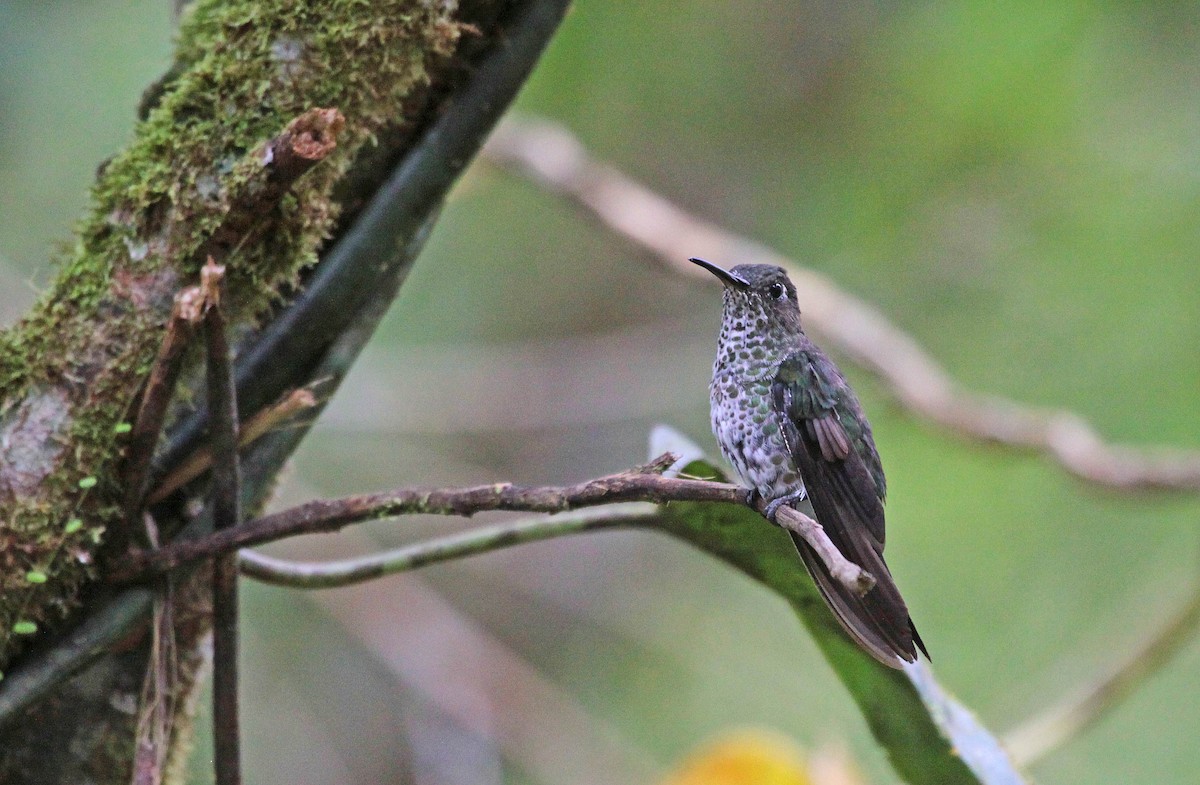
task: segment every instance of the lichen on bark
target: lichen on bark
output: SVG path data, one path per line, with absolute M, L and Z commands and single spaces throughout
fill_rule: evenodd
M 315 255 L 337 215 L 331 189 L 361 146 L 402 117 L 406 99 L 426 84 L 428 68 L 453 52 L 459 33 L 454 3 L 413 0 L 201 0 L 187 15 L 178 38 L 177 63 L 127 148 L 104 165 L 93 189 L 92 202 L 56 280 L 25 319 L 0 335 L 0 668 L 36 632 L 64 617 L 90 575 L 94 554 L 106 538 L 121 529 L 119 464 L 126 421 L 154 356 L 176 289 L 193 281 L 203 260 L 196 253 L 255 182 L 255 151 L 305 111 L 318 107 L 336 108 L 347 120 L 335 153 L 300 180 L 275 208 L 255 219 L 227 262 L 233 309 L 245 321 L 260 313 Z

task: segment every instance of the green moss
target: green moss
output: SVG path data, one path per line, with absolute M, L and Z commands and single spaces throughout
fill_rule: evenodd
M 35 487 L 0 498 L 0 666 L 12 657 L 14 624 L 26 622 L 44 628 L 69 610 L 80 587 L 89 579 L 98 533 L 120 527 L 118 467 L 133 401 L 153 359 L 174 292 L 198 275 L 197 250 L 227 216 L 231 204 L 255 187 L 261 163 L 252 153 L 309 108 L 336 107 L 347 119 L 335 153 L 305 176 L 227 261 L 229 302 L 238 319 L 253 319 L 302 268 L 313 261 L 338 212 L 330 192 L 356 151 L 384 126 L 403 118 L 403 100 L 426 81 L 426 65 L 453 50 L 459 31 L 442 5 L 405 0 L 214 0 L 196 3 L 180 32 L 176 66 L 155 92 L 156 103 L 137 126 L 131 144 L 107 163 L 94 186 L 91 208 L 79 224 L 76 243 L 54 284 L 25 320 L 0 336 L 0 430 L 21 428 L 22 402 L 48 389 L 65 390 L 67 413 L 46 436 L 63 447 L 19 468 L 37 480 Z M 25 577 L 36 569 L 46 582 L 31 584 Z

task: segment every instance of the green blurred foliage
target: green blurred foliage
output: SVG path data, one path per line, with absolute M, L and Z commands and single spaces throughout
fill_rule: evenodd
M 971 388 L 1079 411 L 1117 441 L 1200 447 L 1199 266 L 1200 196 L 1200 7 L 1189 3 L 1072 2 L 772 3 L 580 1 L 521 98 L 519 108 L 566 122 L 589 146 L 680 204 L 823 270 L 904 327 Z M 650 425 L 667 420 L 708 446 L 706 385 L 719 308 L 716 289 L 675 280 L 555 199 L 483 166 L 465 178 L 376 341 L 298 457 L 278 502 L 413 483 L 570 480 L 641 461 Z M 889 560 L 947 685 L 997 731 L 1012 725 L 1130 649 L 1178 606 L 1196 581 L 1198 503 L 1184 496 L 1122 495 L 1082 486 L 1043 460 L 964 442 L 908 418 L 867 375 L 849 368 L 873 421 L 889 478 Z M 363 603 L 416 584 L 441 596 L 452 619 L 511 654 L 654 769 L 732 725 L 772 725 L 812 747 L 837 739 L 847 744 L 875 784 L 896 781 L 843 690 L 783 603 L 728 569 L 661 537 L 624 533 L 539 545 L 381 582 L 353 596 Z M 13 320 L 48 278 L 52 243 L 67 240 L 96 165 L 126 139 L 139 94 L 169 60 L 170 15 L 165 1 L 0 2 L 0 319 Z M 388 775 L 406 747 L 432 772 L 469 760 L 477 781 L 550 782 L 529 748 L 462 727 L 412 674 L 396 670 L 336 616 L 343 594 L 309 598 L 247 586 L 247 755 L 253 782 L 308 781 L 317 770 L 353 783 Z M 1195 781 L 1200 646 L 1194 645 L 1109 718 L 1031 772 L 1042 783 Z M 450 521 L 371 526 L 361 548 L 455 527 Z M 413 645 L 440 659 L 467 655 L 438 649 L 438 618 L 404 618 Z M 288 549 L 314 557 L 351 551 L 345 540 L 323 538 Z M 558 755 L 582 757 L 590 739 L 563 732 Z M 549 709 L 528 712 L 529 726 L 555 722 Z M 492 696 L 498 715 L 529 705 Z M 362 746 L 359 727 L 395 742 Z

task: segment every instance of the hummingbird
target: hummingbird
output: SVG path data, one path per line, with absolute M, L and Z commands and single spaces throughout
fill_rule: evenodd
M 875 577 L 875 586 L 860 596 L 831 575 L 822 558 L 796 533 L 788 531 L 820 593 L 850 637 L 877 660 L 893 669 L 916 660 L 917 648 L 929 657 L 884 559 L 886 480 L 870 427 L 861 404 L 836 364 L 803 333 L 795 287 L 781 267 L 749 263 L 727 270 L 696 257 L 692 261 L 715 275 L 724 285 L 722 322 L 710 389 L 712 427 L 721 451 L 756 497 L 766 501 L 765 516 L 775 524 L 779 507 L 809 500 L 817 521 L 843 556 Z

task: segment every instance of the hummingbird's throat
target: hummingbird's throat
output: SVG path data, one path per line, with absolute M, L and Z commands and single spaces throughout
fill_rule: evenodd
M 785 330 L 773 325 L 765 313 L 754 311 L 746 307 L 747 303 L 735 301 L 727 291 L 721 331 L 719 335 L 714 372 L 728 374 L 747 380 L 756 380 L 773 373 L 779 364 L 794 348 L 794 341 Z

